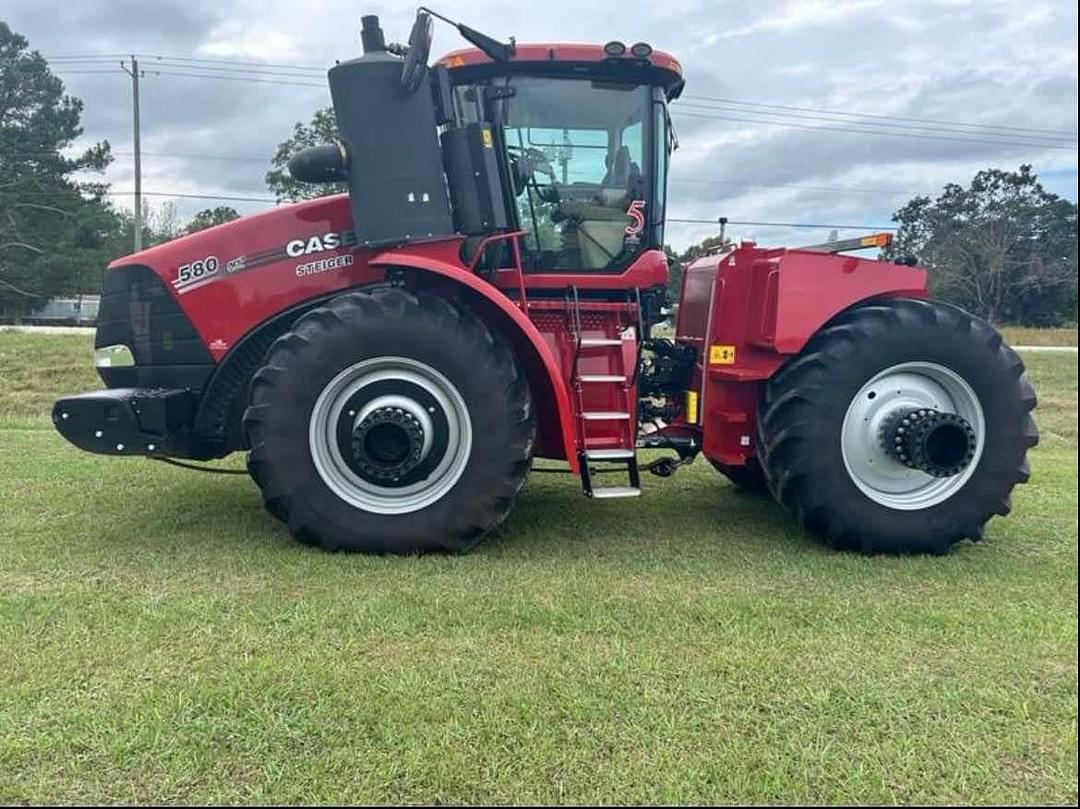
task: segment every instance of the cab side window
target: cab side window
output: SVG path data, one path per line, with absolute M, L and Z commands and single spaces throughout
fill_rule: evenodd
M 617 270 L 629 264 L 638 251 L 638 242 L 626 229 L 632 222 L 631 205 L 643 206 L 649 185 L 641 166 L 646 165 L 644 124 L 651 112 L 647 88 L 606 86 L 578 80 L 524 78 L 515 83 L 516 95 L 507 103 L 503 129 L 519 221 L 528 234 L 525 241 L 531 270 Z

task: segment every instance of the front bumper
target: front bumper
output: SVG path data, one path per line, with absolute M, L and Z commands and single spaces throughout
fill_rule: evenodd
M 90 392 L 58 399 L 53 408 L 52 418 L 57 430 L 70 442 L 84 451 L 112 455 L 198 457 L 200 453 L 193 453 L 191 429 L 194 417 L 196 400 L 191 391 L 184 389 L 115 388 Z

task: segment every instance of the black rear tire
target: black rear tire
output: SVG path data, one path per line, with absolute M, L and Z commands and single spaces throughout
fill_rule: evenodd
M 745 465 L 735 466 L 723 464 L 710 460 L 711 465 L 739 489 L 748 493 L 759 494 L 769 494 L 768 481 L 759 460 L 755 457 L 749 459 Z
M 457 308 L 441 297 L 391 288 L 342 295 L 303 316 L 270 348 L 264 365 L 253 378 L 244 426 L 251 447 L 247 467 L 261 490 L 265 506 L 298 540 L 324 549 L 399 554 L 468 550 L 506 519 L 529 471 L 535 430 L 529 387 L 510 350 L 471 311 Z M 458 415 L 458 454 L 450 465 L 459 477 L 445 477 L 448 490 L 430 502 L 397 507 L 394 500 L 379 500 L 378 487 L 354 500 L 348 483 L 359 480 L 362 486 L 402 486 L 401 479 L 388 477 L 377 463 L 413 463 L 405 447 L 423 444 L 426 460 L 410 467 L 406 478 L 422 493 L 441 461 L 455 446 L 445 427 L 456 414 L 444 412 L 421 385 L 414 392 L 396 377 L 395 364 L 405 369 L 426 368 L 447 382 L 451 397 L 465 405 Z M 343 409 L 357 402 L 357 409 L 401 396 L 402 389 L 419 402 L 417 416 L 404 417 L 408 423 L 387 427 L 378 419 L 401 416 L 396 406 L 379 406 L 366 436 L 377 436 L 370 457 L 360 454 L 357 422 Z M 335 411 L 322 404 L 354 370 L 374 363 L 388 379 L 367 374 L 368 386 L 352 394 L 349 381 L 338 395 L 345 403 Z M 344 436 L 335 445 L 341 459 L 333 465 L 317 442 L 320 434 Z M 442 426 L 442 436 L 426 444 L 417 417 L 432 435 Z M 434 425 L 425 419 L 424 409 L 434 414 Z
M 1010 492 L 1016 484 L 1027 482 L 1030 472 L 1025 452 L 1038 442 L 1038 432 L 1031 413 L 1036 404 L 1035 392 L 1027 379 L 1021 359 L 989 324 L 952 305 L 911 299 L 888 299 L 857 306 L 842 314 L 812 338 L 802 352 L 770 380 L 758 413 L 759 446 L 772 493 L 802 524 L 832 547 L 871 553 L 946 553 L 962 538 L 982 539 L 984 524 L 994 515 L 1006 515 L 1011 509 Z M 985 442 L 982 453 L 966 481 L 943 501 L 904 509 L 879 503 L 861 490 L 848 469 L 841 446 L 841 430 L 847 410 L 864 385 L 885 369 L 913 362 L 933 363 L 961 377 L 974 393 L 985 418 Z

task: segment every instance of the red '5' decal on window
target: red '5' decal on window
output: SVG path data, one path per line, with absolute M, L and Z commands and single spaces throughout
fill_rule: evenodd
M 645 219 L 644 212 L 646 203 L 642 200 L 635 200 L 630 203 L 626 213 L 632 220 L 631 224 L 627 225 L 625 229 L 625 234 L 629 236 L 637 236 L 642 232 L 645 226 Z

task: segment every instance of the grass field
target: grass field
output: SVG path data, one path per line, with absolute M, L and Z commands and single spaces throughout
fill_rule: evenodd
M 590 502 L 570 477 L 533 475 L 506 530 L 470 556 L 409 559 L 327 555 L 301 547 L 264 510 L 247 478 L 200 475 L 137 459 L 110 459 L 79 453 L 53 433 L 47 414 L 54 395 L 98 386 L 88 366 L 89 339 L 5 334 L 0 342 L 0 802 L 518 802 L 616 802 L 1075 803 L 1077 799 L 1077 360 L 1074 354 L 1029 354 L 1044 439 L 1033 455 L 1033 483 L 1017 491 L 1013 516 L 992 521 L 984 544 L 965 544 L 947 558 L 866 558 L 823 551 L 769 501 L 738 494 L 703 461 L 669 479 L 648 478 L 646 495 L 636 501 Z
M 1074 328 L 1048 328 L 1004 327 L 1002 332 L 1009 343 L 1015 345 L 1064 346 L 1078 346 L 1078 330 Z

